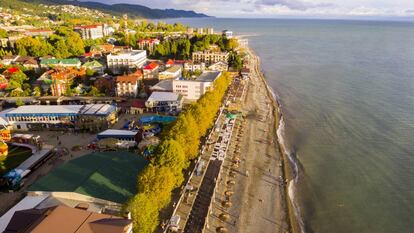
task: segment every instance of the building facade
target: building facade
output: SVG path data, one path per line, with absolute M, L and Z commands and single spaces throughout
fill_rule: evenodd
M 145 105 L 149 111 L 167 113 L 175 112 L 176 113 L 180 112 L 182 110 L 182 106 L 183 100 L 182 96 L 175 93 L 167 92 L 153 92 L 146 102 L 145 101 Z
M 208 91 L 212 89 L 214 81 L 221 75 L 221 72 L 212 72 L 208 71 L 210 72 L 205 72 L 197 78 L 193 80 L 177 79 L 173 80 L 173 92 L 182 95 L 186 100 L 191 101 L 195 101 L 197 100 Z
M 162 80 L 169 79 L 173 79 L 181 77 L 182 72 L 182 68 L 181 65 L 173 65 L 164 71 L 159 73 L 159 79 Z
M 126 50 L 116 53 L 112 53 L 108 55 L 107 56 L 107 64 L 108 68 L 115 72 L 118 72 L 124 69 L 140 68 L 145 64 L 147 57 L 146 51 L 144 50 Z
M 227 62 L 229 57 L 229 53 L 227 52 L 216 52 L 209 50 L 204 50 L 206 51 L 193 52 L 192 57 L 193 62 L 196 63 L 205 63 L 208 65 L 221 61 L 223 62 Z
M 107 104 L 89 104 L 85 105 L 27 105 L 19 107 L 10 111 L 5 114 L 6 119 L 13 129 L 19 131 L 53 129 L 59 130 L 64 129 L 76 129 L 101 130 L 106 128 L 117 122 L 117 115 L 115 106 Z M 83 125 L 87 125 L 89 127 L 83 127 Z
M 135 97 L 138 95 L 139 81 L 139 80 L 143 78 L 143 73 L 142 75 L 141 71 L 138 71 L 134 73 L 129 75 L 117 76 L 116 81 L 116 95 L 122 97 Z

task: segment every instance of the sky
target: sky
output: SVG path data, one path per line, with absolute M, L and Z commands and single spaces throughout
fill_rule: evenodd
M 190 10 L 218 17 L 269 17 L 292 16 L 306 17 L 310 16 L 325 17 L 336 17 L 340 16 L 351 17 L 376 16 L 395 17 L 414 17 L 414 0 L 89 0 L 107 3 L 133 3 L 143 5 L 152 8 L 164 9 L 168 8 Z

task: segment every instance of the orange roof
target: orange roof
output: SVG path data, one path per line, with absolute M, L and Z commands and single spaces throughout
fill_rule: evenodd
M 169 59 L 166 64 L 171 65 L 175 64 L 173 63 L 175 62 L 171 59 Z
M 151 70 L 155 69 L 160 65 L 156 64 L 158 63 L 152 62 L 143 68 L 146 70 Z
M 138 71 L 132 74 L 120 76 L 117 76 L 116 81 L 118 83 L 136 83 L 141 76 L 142 78 L 142 72 L 140 71 Z

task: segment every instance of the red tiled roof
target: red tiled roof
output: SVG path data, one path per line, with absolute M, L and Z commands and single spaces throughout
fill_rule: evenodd
M 134 100 L 133 102 L 132 100 L 131 107 L 138 108 L 145 108 L 145 100 Z
M 171 59 L 169 59 L 166 64 L 171 65 L 175 64 L 173 63 L 175 62 Z
M 160 65 L 156 64 L 158 63 L 152 62 L 143 68 L 146 70 L 151 70 L 155 69 Z
M 142 72 L 138 70 L 134 73 L 129 75 L 117 76 L 116 78 L 116 82 L 119 83 L 136 83 L 141 76 L 142 78 Z
M 91 52 L 87 52 L 89 53 L 84 53 L 83 57 L 84 56 L 85 57 L 89 57 L 93 56 L 93 53 Z
M 11 67 L 7 69 L 7 72 L 12 73 L 18 72 L 19 70 L 19 68 L 15 67 Z

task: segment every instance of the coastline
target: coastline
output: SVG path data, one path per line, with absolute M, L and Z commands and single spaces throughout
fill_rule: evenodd
M 250 56 L 256 60 L 255 65 L 256 72 L 266 88 L 266 96 L 270 101 L 273 107 L 273 114 L 275 122 L 277 132 L 275 136 L 277 141 L 277 146 L 280 153 L 282 157 L 282 175 L 285 181 L 284 190 L 284 195 L 282 200 L 287 215 L 285 220 L 289 228 L 288 232 L 296 233 L 303 232 L 301 226 L 297 217 L 295 213 L 295 208 L 291 198 L 289 194 L 289 188 L 291 184 L 295 178 L 293 169 L 290 163 L 290 159 L 287 154 L 285 149 L 281 142 L 281 136 L 279 133 L 284 123 L 283 120 L 283 116 L 281 108 L 281 104 L 277 98 L 276 94 L 267 83 L 265 76 L 262 71 L 260 57 L 256 54 L 252 48 L 246 46 L 246 49 Z

